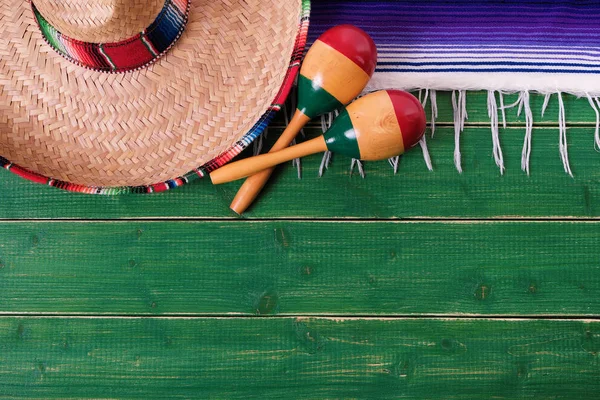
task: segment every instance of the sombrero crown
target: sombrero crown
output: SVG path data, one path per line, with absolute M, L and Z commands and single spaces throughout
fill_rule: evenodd
M 0 164 L 20 174 L 43 183 L 70 182 L 73 187 L 101 187 L 144 186 L 167 181 L 178 184 L 203 164 L 210 169 L 230 159 L 256 136 L 287 93 L 296 71 L 295 63 L 305 43 L 307 4 L 306 0 L 243 0 L 225 1 L 179 0 L 36 0 L 31 3 L 0 0 Z

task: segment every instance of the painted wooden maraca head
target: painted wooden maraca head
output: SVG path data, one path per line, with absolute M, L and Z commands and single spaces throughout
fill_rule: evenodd
M 339 109 L 353 100 L 360 94 L 374 73 L 377 62 L 377 49 L 375 43 L 367 33 L 353 25 L 339 25 L 324 32 L 311 47 L 307 55 L 300 71 L 298 87 L 298 109 L 311 119 L 319 115 Z
M 324 135 L 328 149 L 333 152 L 347 155 L 354 158 L 364 160 L 380 160 L 400 155 L 418 143 L 425 132 L 426 124 L 425 112 L 420 102 L 411 94 L 403 91 L 393 90 L 386 90 L 369 94 L 355 101 L 342 112 L 328 131 Z

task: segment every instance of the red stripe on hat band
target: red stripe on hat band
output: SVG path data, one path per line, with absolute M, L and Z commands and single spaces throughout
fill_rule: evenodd
M 48 182 L 48 178 L 45 177 L 27 170 L 15 165 L 10 166 L 10 171 L 15 174 L 21 177 L 30 181 L 42 184 L 46 184 Z

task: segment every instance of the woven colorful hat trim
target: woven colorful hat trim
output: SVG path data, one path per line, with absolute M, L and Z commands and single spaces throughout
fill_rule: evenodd
M 132 37 L 118 42 L 101 44 L 84 42 L 69 37 L 61 33 L 46 20 L 32 2 L 32 8 L 41 31 L 48 44 L 69 61 L 90 69 L 107 72 L 124 72 L 134 70 L 148 66 L 168 51 L 181 35 L 184 30 L 188 17 L 191 0 L 168 0 L 155 20 L 147 29 Z
M 311 6 L 310 0 L 302 0 L 302 12 L 291 61 L 279 92 L 267 110 L 253 127 L 236 143 L 227 151 L 211 161 L 193 170 L 186 174 L 167 181 L 144 186 L 100 187 L 80 185 L 50 178 L 30 171 L 0 156 L 0 167 L 30 181 L 77 193 L 108 195 L 159 193 L 182 186 L 205 176 L 212 171 L 222 166 L 231 160 L 251 144 L 265 129 L 273 119 L 277 112 L 281 110 L 298 74 L 306 45 L 308 32 Z M 56 29 L 43 32 L 50 45 L 66 58 L 90 69 L 99 69 L 100 62 L 90 63 L 91 57 L 86 56 L 100 48 L 91 49 L 95 44 L 80 42 L 70 39 L 70 44 L 77 43 L 81 45 L 74 49 L 86 49 L 81 52 L 69 50 L 64 45 L 65 36 L 60 35 Z M 133 62 L 129 61 L 123 63 L 119 61 L 116 65 L 116 69 L 106 70 L 108 72 L 118 72 L 121 67 L 122 71 L 143 68 L 143 63 L 138 67 L 132 67 Z M 133 40 L 138 49 L 143 40 L 148 38 L 149 27 L 145 33 L 141 33 L 133 38 L 119 43 L 124 44 Z M 180 6 L 183 0 L 166 0 L 165 8 L 172 7 L 177 1 Z M 171 44 L 162 53 L 166 52 L 182 33 L 177 33 Z M 160 52 L 157 56 L 153 56 L 146 64 L 151 63 L 160 57 Z M 52 45 L 53 39 L 64 47 Z M 181 22 L 183 28 L 186 22 L 185 17 Z M 170 37 L 163 32 L 162 38 Z M 160 14 L 153 26 L 160 20 Z M 161 14 L 166 11 L 163 7 Z M 60 48 L 65 48 L 61 53 Z

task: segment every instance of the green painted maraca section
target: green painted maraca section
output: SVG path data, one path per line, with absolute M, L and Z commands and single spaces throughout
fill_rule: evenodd
M 324 89 L 316 85 L 309 79 L 302 75 L 299 75 L 298 88 L 298 109 L 311 119 L 323 114 L 334 111 L 343 107 L 343 105 L 332 95 Z
M 348 112 L 344 109 L 336 119 L 329 130 L 324 135 L 328 150 L 329 150 L 337 154 L 343 154 L 356 159 L 360 159 L 361 158 L 355 130 Z

